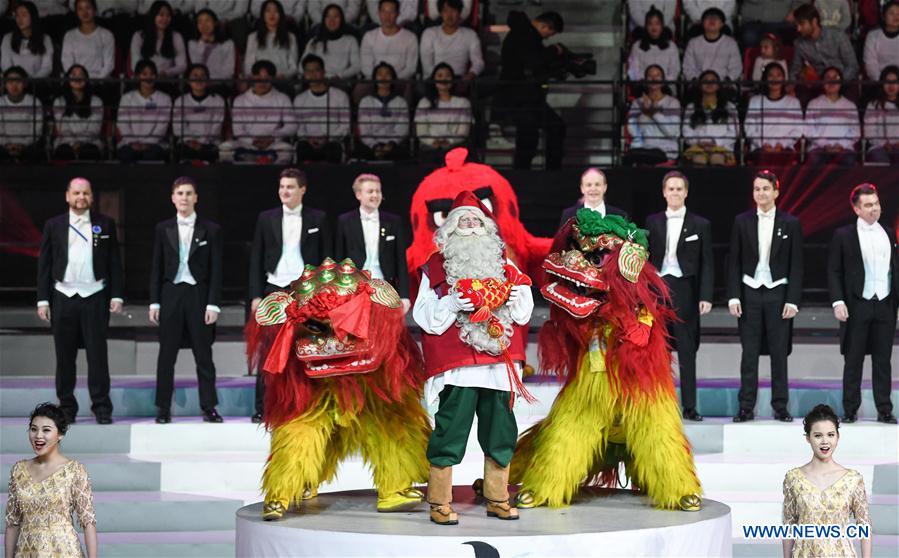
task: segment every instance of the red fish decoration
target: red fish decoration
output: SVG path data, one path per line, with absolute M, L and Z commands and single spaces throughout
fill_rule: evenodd
M 506 280 L 502 281 L 497 278 L 473 279 L 459 279 L 454 286 L 454 290 L 462 294 L 464 299 L 471 302 L 476 308 L 469 319 L 474 323 L 490 320 L 488 332 L 494 338 L 502 336 L 502 326 L 493 314 L 493 311 L 505 304 L 514 286 L 528 286 L 532 285 L 531 279 L 512 265 L 506 264 L 504 268 Z

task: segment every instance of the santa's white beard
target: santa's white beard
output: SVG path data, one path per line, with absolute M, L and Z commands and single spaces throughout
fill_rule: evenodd
M 486 232 L 462 236 L 455 234 L 449 235 L 444 245 L 443 254 L 445 260 L 444 265 L 448 284 L 452 286 L 460 279 L 477 278 L 481 279 L 492 278 L 505 282 L 503 244 L 497 234 Z M 470 314 L 461 312 L 457 314 L 456 325 L 459 329 L 460 340 L 479 351 L 494 355 L 500 355 L 509 345 L 513 333 L 511 314 L 507 306 L 503 305 L 493 312 L 503 326 L 503 336 L 493 339 L 487 332 L 489 321 L 474 323 L 470 322 Z

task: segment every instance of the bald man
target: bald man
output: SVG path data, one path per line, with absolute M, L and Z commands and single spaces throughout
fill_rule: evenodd
M 118 249 L 116 224 L 112 218 L 91 211 L 93 200 L 91 183 L 85 178 L 73 178 L 68 185 L 64 196 L 70 210 L 47 221 L 44 228 L 38 264 L 37 293 L 37 311 L 39 318 L 51 325 L 56 353 L 56 390 L 61 408 L 70 422 L 74 422 L 78 411 L 78 404 L 73 392 L 76 384 L 76 360 L 80 339 L 84 341 L 88 363 L 88 387 L 92 403 L 91 409 L 99 424 L 112 424 L 112 404 L 109 396 L 110 386 L 107 346 L 107 331 L 110 313 L 122 311 L 122 272 Z
M 582 197 L 576 204 L 567 208 L 563 211 L 559 226 L 561 228 L 569 219 L 573 217 L 580 208 L 586 207 L 600 213 L 604 216 L 609 215 L 619 215 L 628 220 L 628 213 L 622 209 L 606 204 L 604 198 L 608 186 L 605 174 L 599 168 L 591 167 L 584 172 L 581 177 L 580 189 Z

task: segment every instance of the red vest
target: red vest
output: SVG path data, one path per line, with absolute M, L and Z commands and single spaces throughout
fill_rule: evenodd
M 496 356 L 476 350 L 463 342 L 459 335 L 459 328 L 453 325 L 441 335 L 435 335 L 422 332 L 421 339 L 427 377 L 429 378 L 455 368 L 476 365 L 501 364 L 505 362 L 501 354 Z M 431 289 L 440 297 L 446 296 L 450 288 L 446 281 L 443 255 L 435 252 L 419 271 L 428 276 Z M 513 361 L 525 361 L 525 346 L 529 328 L 528 324 L 520 325 L 513 323 L 513 333 L 508 351 Z

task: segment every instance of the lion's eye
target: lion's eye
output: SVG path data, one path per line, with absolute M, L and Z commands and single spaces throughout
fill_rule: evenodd
M 447 214 L 441 211 L 437 211 L 432 214 L 435 225 L 438 227 L 442 226 L 445 223 Z
M 492 203 L 491 199 L 489 197 L 487 198 L 481 199 L 481 201 L 488 210 L 492 213 L 494 209 Z

